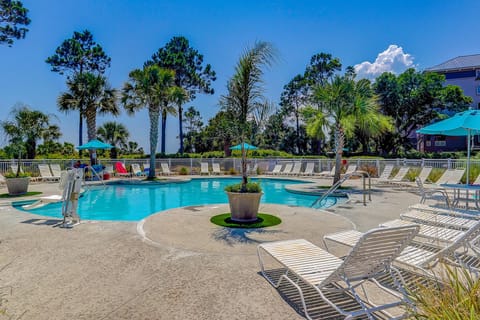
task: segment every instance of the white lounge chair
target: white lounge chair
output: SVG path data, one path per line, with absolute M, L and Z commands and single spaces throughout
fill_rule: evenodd
M 170 170 L 169 165 L 169 164 L 165 162 L 161 162 L 162 175 L 173 175 L 173 172 Z
M 104 172 L 112 175 L 114 170 L 113 169 L 113 165 L 106 165 L 104 171 Z
M 207 167 L 209 167 L 207 162 L 201 162 L 201 168 L 200 175 L 207 174 L 205 175 L 210 175 L 209 168 Z
M 426 166 L 422 168 L 418 176 L 418 177 L 422 183 L 424 183 L 428 182 L 428 177 L 433 169 L 434 168 Z
M 394 176 L 388 179 L 384 180 L 379 180 L 378 183 L 382 184 L 397 184 L 403 182 L 404 179 L 410 168 L 409 166 L 402 166 Z
M 353 164 L 349 165 L 345 173 L 341 175 L 346 175 L 351 174 L 357 170 L 357 166 L 356 164 Z
M 447 191 L 443 188 L 432 188 L 426 189 L 423 183 L 419 177 L 415 177 L 417 178 L 415 180 L 418 187 L 418 190 L 421 197 L 420 202 L 421 203 L 423 204 L 428 199 L 439 201 L 444 201 L 447 207 L 451 209 L 451 202 L 448 195 Z
M 277 289 L 285 279 L 298 290 L 306 317 L 311 319 L 299 280 L 314 288 L 324 301 L 347 319 L 352 319 L 362 315 L 374 320 L 374 312 L 385 311 L 409 302 L 402 284 L 397 280 L 402 278 L 391 264 L 418 233 L 419 226 L 406 226 L 408 227 L 374 229 L 362 235 L 347 256 L 342 260 L 322 249 L 303 239 L 274 242 L 259 245 L 257 250 L 262 275 Z M 396 301 L 379 305 L 370 300 L 364 287 L 365 282 L 370 282 L 387 293 L 396 297 Z M 342 291 L 350 294 L 362 308 L 354 310 L 346 310 L 327 297 L 328 293 L 341 293 Z M 267 253 L 285 268 L 285 272 L 280 276 L 279 281 L 274 281 L 265 269 L 262 252 Z M 376 279 L 381 276 L 391 277 L 399 292 L 384 287 Z M 361 287 L 361 295 L 357 294 Z
M 480 220 L 480 215 L 478 215 L 478 211 L 474 210 L 475 211 L 460 209 L 449 209 L 418 203 L 409 206 L 409 210 L 413 210 L 418 211 L 442 215 L 454 217 L 460 217 L 475 220 Z
M 335 168 L 337 167 L 333 166 L 330 171 L 326 170 L 327 171 L 322 171 L 317 175 L 324 177 L 333 177 L 335 173 Z
M 132 163 L 134 164 L 131 164 L 131 167 L 133 175 L 138 176 L 146 176 L 146 175 L 141 169 L 140 165 L 136 163 Z
M 287 175 L 292 171 L 293 165 L 292 163 L 287 163 L 281 172 L 278 173 L 281 175 Z
M 60 180 L 60 177 L 54 177 L 51 173 L 49 166 L 46 164 L 38 164 L 38 167 L 42 181 L 46 181 L 48 182 L 55 181 L 53 182 Z
M 277 175 L 281 172 L 282 166 L 282 164 L 276 164 L 272 171 L 270 172 L 265 172 L 268 174 L 273 175 Z
M 436 226 L 429 224 L 423 224 L 419 222 L 414 222 L 406 220 L 398 219 L 388 221 L 384 222 L 379 225 L 381 227 L 398 227 L 408 225 L 412 225 L 412 223 L 419 225 L 420 229 L 419 230 L 418 236 L 424 238 L 431 245 L 437 247 L 443 247 L 459 239 L 463 235 L 465 231 L 440 226 Z
M 427 182 L 428 181 L 428 177 L 433 168 L 431 167 L 423 167 L 419 173 L 419 175 L 415 178 L 416 182 L 406 181 L 393 181 L 390 183 L 397 185 L 407 187 L 413 187 L 418 186 L 418 184 L 417 180 L 418 180 L 423 184 Z
M 222 174 L 221 170 L 220 165 L 219 163 L 213 163 L 212 166 L 212 173 L 217 175 L 221 175 Z
M 300 162 L 295 162 L 293 166 L 293 169 L 287 174 L 290 175 L 300 175 L 301 167 L 302 167 L 302 163 Z
M 250 167 L 250 165 L 247 165 L 247 173 L 249 173 L 251 175 L 256 175 L 257 173 L 258 165 L 256 162 L 253 167 Z
M 464 232 L 452 242 L 450 242 L 445 246 L 439 249 L 434 249 L 430 242 L 428 246 L 421 241 L 416 241 L 407 247 L 395 261 L 395 264 L 407 269 L 417 271 L 421 271 L 427 275 L 433 275 L 430 270 L 441 261 L 452 265 L 465 267 L 477 273 L 480 271 L 478 258 L 478 254 L 472 243 L 479 236 L 480 230 L 480 221 L 477 221 L 472 227 Z M 358 239 L 364 234 L 356 230 L 348 230 L 324 236 L 324 242 L 326 247 L 328 241 L 344 245 L 348 247 L 353 247 Z M 477 257 L 467 254 L 471 248 L 477 255 Z
M 475 225 L 480 216 L 472 216 L 468 217 L 464 215 L 453 215 L 446 213 L 437 212 L 437 213 L 423 211 L 412 209 L 405 212 L 400 215 L 401 219 L 411 221 L 417 223 L 421 223 L 444 226 L 447 227 L 464 230 L 471 228 Z
M 143 171 L 148 177 L 150 169 L 150 165 L 149 163 L 145 163 L 141 166 L 143 166 Z
M 60 181 L 62 171 L 60 165 L 58 164 L 50 164 L 50 169 L 52 173 L 52 176 L 59 179 Z
M 462 177 L 463 177 L 465 169 L 447 169 L 437 181 L 433 184 L 432 183 L 432 187 L 437 188 L 442 184 L 456 184 L 460 183 Z
M 314 165 L 316 165 L 312 162 L 308 162 L 306 165 L 304 172 L 302 173 L 301 174 L 305 176 L 313 176 L 314 174 Z
M 389 179 L 394 167 L 394 166 L 390 164 L 386 164 L 388 165 L 385 165 L 384 170 L 383 170 L 381 175 L 379 175 L 379 181 L 385 181 Z

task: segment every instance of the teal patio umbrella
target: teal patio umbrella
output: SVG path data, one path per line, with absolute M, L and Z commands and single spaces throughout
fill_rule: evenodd
M 255 146 L 251 145 L 247 143 L 243 143 L 244 150 L 254 150 L 259 149 Z M 240 144 L 230 147 L 231 150 L 242 150 L 242 144 Z
M 113 146 L 107 143 L 105 143 L 97 139 L 93 139 L 88 142 L 80 146 L 76 147 L 79 150 L 84 150 L 88 149 L 89 150 L 93 150 L 92 155 L 91 162 L 92 160 L 92 165 L 96 165 L 96 150 L 99 149 L 111 149 L 114 147 Z
M 425 127 L 417 131 L 417 133 L 431 135 L 461 136 L 467 136 L 467 172 L 466 183 L 469 184 L 470 162 L 471 136 L 480 133 L 480 110 L 469 110 L 455 114 L 450 118 L 440 121 Z
M 89 141 L 89 142 L 77 147 L 75 147 L 79 150 L 84 150 L 89 149 L 93 150 L 100 149 L 112 149 L 113 147 L 113 146 L 107 143 L 105 143 L 97 139 L 93 139 Z

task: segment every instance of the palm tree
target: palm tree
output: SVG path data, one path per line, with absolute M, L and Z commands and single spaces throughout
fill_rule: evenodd
M 127 128 L 122 124 L 112 121 L 109 122 L 106 122 L 101 126 L 97 129 L 97 134 L 100 139 L 104 142 L 108 143 L 113 146 L 110 153 L 112 159 L 116 159 L 118 155 L 118 148 L 125 148 L 127 144 L 128 136 L 129 138 L 129 132 Z
M 228 111 L 236 115 L 240 141 L 242 146 L 242 191 L 245 191 L 247 182 L 246 159 L 244 144 L 249 125 L 249 119 L 258 108 L 265 106 L 265 102 L 263 82 L 263 68 L 271 66 L 275 59 L 276 53 L 272 45 L 267 42 L 257 42 L 253 47 L 246 50 L 242 55 L 235 68 L 235 73 L 227 84 L 228 94 L 221 97 L 221 105 Z
M 183 131 L 183 110 L 182 105 L 189 101 L 190 99 L 188 92 L 184 89 L 180 87 L 174 87 L 176 88 L 172 91 L 172 95 L 171 97 L 173 104 L 177 106 L 178 117 L 179 121 L 179 135 L 180 143 L 179 154 L 183 154 L 184 150 Z
M 49 115 L 37 110 L 32 110 L 26 106 L 19 106 L 12 109 L 13 120 L 9 121 L 3 121 L 0 123 L 4 132 L 9 138 L 9 142 L 18 150 L 26 149 L 26 159 L 34 159 L 36 154 L 37 141 L 45 137 L 50 137 L 57 138 L 61 135 L 56 125 L 50 125 L 50 117 Z
M 122 152 L 126 154 L 142 154 L 143 156 L 144 151 L 142 147 L 139 147 L 138 143 L 134 141 L 128 141 L 125 147 L 123 149 L 122 147 Z
M 324 130 L 333 130 L 334 136 L 336 160 L 335 167 L 334 183 L 340 180 L 342 156 L 343 152 L 345 135 L 352 135 L 355 129 L 360 129 L 364 130 L 371 125 L 374 129 L 373 123 L 378 119 L 385 120 L 379 116 L 377 100 L 367 89 L 364 82 L 355 82 L 354 77 L 350 73 L 344 76 L 335 75 L 332 80 L 316 87 L 314 99 L 318 104 L 318 109 L 308 108 L 303 113 L 307 121 L 307 134 L 313 137 L 323 136 Z
M 138 110 L 145 107 L 148 108 L 148 112 L 150 123 L 150 167 L 148 179 L 155 179 L 155 158 L 158 139 L 158 130 L 159 118 L 161 111 L 161 106 L 168 105 L 172 89 L 174 86 L 175 73 L 171 70 L 163 69 L 155 65 L 146 66 L 142 69 L 136 69 L 130 72 L 129 76 L 129 80 L 124 86 L 122 92 L 122 103 L 128 114 L 132 115 Z
M 115 116 L 119 115 L 120 111 L 117 104 L 116 90 L 111 88 L 103 75 L 98 75 L 91 73 L 80 73 L 75 75 L 72 79 L 67 81 L 69 92 L 62 93 L 58 99 L 57 103 L 61 111 L 67 112 L 73 110 L 77 110 L 86 118 L 87 126 L 87 135 L 89 141 L 96 138 L 96 118 L 97 114 L 111 114 Z M 93 156 L 93 151 L 89 151 L 92 164 L 96 161 Z
M 161 153 L 165 154 L 166 146 L 166 127 L 167 117 L 169 114 L 174 116 L 178 115 L 176 113 L 176 108 L 171 104 L 172 100 L 172 94 L 175 89 L 173 88 L 180 88 L 175 86 L 173 87 L 172 87 L 168 96 L 164 102 L 161 106 L 161 113 L 162 117 L 161 122 Z

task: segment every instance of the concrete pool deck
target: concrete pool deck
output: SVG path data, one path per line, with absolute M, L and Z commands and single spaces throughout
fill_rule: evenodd
M 0 308 L 7 312 L 0 312 L 0 319 L 219 319 L 305 319 L 296 309 L 294 301 L 287 300 L 260 275 L 255 245 L 264 241 L 303 238 L 323 247 L 322 238 L 324 234 L 355 227 L 363 232 L 383 221 L 395 218 L 411 204 L 418 202 L 419 196 L 390 188 L 373 188 L 372 201 L 365 206 L 357 202 L 361 196 L 357 194 L 349 202 L 324 211 L 276 205 L 262 205 L 260 211 L 274 214 L 282 218 L 282 224 L 261 231 L 241 230 L 229 230 L 210 224 L 209 219 L 214 214 L 228 212 L 228 205 L 191 207 L 169 210 L 149 217 L 140 223 L 87 221 L 71 229 L 62 229 L 56 226 L 60 220 L 35 215 L 13 209 L 7 201 L 0 201 Z M 56 184 L 32 184 L 29 191 L 42 191 L 45 195 L 57 193 Z M 352 180 L 345 184 L 358 188 L 361 180 Z M 326 185 L 329 180 L 311 179 Z M 0 187 L 0 193 L 6 193 L 5 187 Z

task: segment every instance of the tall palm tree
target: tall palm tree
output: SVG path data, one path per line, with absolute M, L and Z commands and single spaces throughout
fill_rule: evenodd
M 172 105 L 172 94 L 175 89 L 173 88 L 180 88 L 174 86 L 170 92 L 168 97 L 167 98 L 161 106 L 161 116 L 162 114 L 161 123 L 161 153 L 165 154 L 166 148 L 166 127 L 167 119 L 168 115 L 171 115 L 176 116 L 177 115 L 175 106 Z
M 354 130 L 358 128 L 365 130 L 379 119 L 378 105 L 374 96 L 366 88 L 364 82 L 355 82 L 354 76 L 347 74 L 343 76 L 336 75 L 332 80 L 316 87 L 314 99 L 318 104 L 319 109 L 307 108 L 303 114 L 307 120 L 307 134 L 313 137 L 317 137 L 323 134 L 324 130 L 333 130 L 336 159 L 335 168 L 334 183 L 340 180 L 342 156 L 343 152 L 345 137 L 353 134 Z
M 119 115 L 120 111 L 117 104 L 116 90 L 111 88 L 104 76 L 91 73 L 76 74 L 72 79 L 67 81 L 69 92 L 62 93 L 58 99 L 57 103 L 61 111 L 79 110 L 82 115 L 86 118 L 87 128 L 87 135 L 89 141 L 96 138 L 96 115 L 111 114 L 115 116 Z M 91 149 L 90 154 L 91 162 L 96 163 Z
M 97 130 L 97 134 L 100 139 L 104 142 L 108 143 L 113 146 L 110 153 L 112 159 L 116 159 L 118 155 L 118 149 L 127 147 L 127 141 L 129 136 L 129 132 L 127 128 L 122 124 L 114 121 L 109 121 L 111 122 L 106 122 L 101 126 Z
M 244 144 L 249 125 L 248 119 L 253 115 L 255 110 L 265 105 L 264 89 L 263 82 L 264 68 L 271 66 L 276 57 L 276 53 L 272 45 L 267 42 L 256 42 L 252 48 L 248 48 L 241 56 L 235 68 L 235 73 L 227 84 L 228 94 L 221 97 L 221 104 L 227 111 L 236 115 L 240 141 L 242 146 L 242 186 L 243 192 L 246 188 L 247 181 L 246 162 L 246 157 L 244 148 Z
M 171 97 L 173 104 L 177 106 L 177 110 L 179 122 L 179 135 L 180 143 L 179 154 L 183 154 L 184 150 L 183 131 L 183 107 L 182 109 L 183 104 L 184 104 L 190 100 L 190 98 L 188 92 L 184 89 L 180 87 L 174 87 L 176 88 L 172 91 L 172 95 Z
M 132 115 L 138 110 L 145 107 L 148 108 L 148 112 L 150 123 L 150 167 L 148 179 L 155 179 L 155 158 L 158 139 L 158 131 L 159 117 L 163 106 L 168 105 L 168 103 L 174 83 L 175 73 L 171 70 L 163 69 L 155 65 L 146 66 L 142 69 L 136 69 L 130 72 L 129 77 L 129 81 L 123 86 L 121 101 L 128 114 Z

